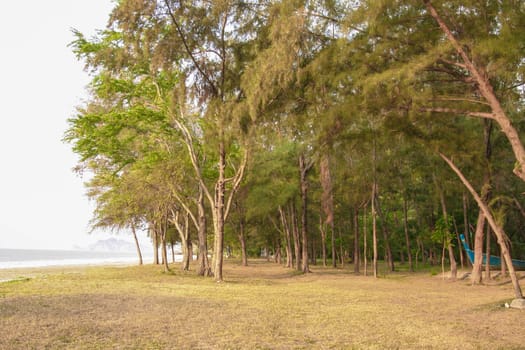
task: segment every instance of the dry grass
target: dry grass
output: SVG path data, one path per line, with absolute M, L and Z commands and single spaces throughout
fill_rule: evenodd
M 271 263 L 251 261 L 251 266 L 242 267 L 234 262 L 227 263 L 225 270 L 226 282 L 221 284 L 186 273 L 163 274 L 157 266 L 129 267 L 81 268 L 8 272 L 32 278 L 0 284 L 0 349 L 289 349 L 525 349 L 525 312 L 502 307 L 513 297 L 511 285 L 471 287 L 466 281 L 451 283 L 425 273 L 413 274 L 395 273 L 376 280 L 370 277 L 354 276 L 349 270 L 336 270 L 313 267 L 313 274 L 301 275 Z

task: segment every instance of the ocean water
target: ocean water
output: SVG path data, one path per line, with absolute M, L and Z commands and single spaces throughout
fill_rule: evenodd
M 108 252 L 76 251 L 52 250 L 5 249 L 0 249 L 0 269 L 38 267 L 76 265 L 99 265 L 122 264 L 133 264 L 138 263 L 138 257 L 136 253 Z

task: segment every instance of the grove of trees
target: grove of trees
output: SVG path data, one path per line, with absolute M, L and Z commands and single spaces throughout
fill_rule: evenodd
M 70 120 L 65 139 L 80 157 L 77 171 L 89 173 L 88 194 L 96 203 L 93 225 L 132 230 L 147 229 L 155 248 L 155 261 L 168 270 L 168 246 L 180 241 L 184 254 L 183 269 L 189 269 L 190 258 L 196 253 L 198 274 L 222 281 L 223 256 L 232 254 L 248 265 L 248 256 L 270 256 L 279 264 L 308 273 L 311 263 L 338 267 L 351 262 L 355 272 L 378 276 L 378 261 L 383 260 L 392 272 L 401 266 L 411 271 L 429 263 L 449 270 L 455 280 L 458 267 L 470 268 L 458 236 L 464 234 L 476 254 L 471 276 L 472 283 L 482 283 L 482 253 L 501 255 L 506 264 L 501 268 L 512 277 L 516 298 L 523 296 L 509 257 L 525 259 L 525 149 L 522 142 L 525 125 L 525 2 L 517 0 L 387 0 L 383 1 L 295 0 L 157 0 L 123 0 L 116 2 L 106 27 L 89 39 L 76 30 L 71 47 L 91 75 L 90 97 Z

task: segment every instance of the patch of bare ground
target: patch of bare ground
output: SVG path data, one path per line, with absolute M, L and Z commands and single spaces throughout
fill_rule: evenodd
M 31 278 L 0 284 L 0 349 L 269 349 L 525 349 L 525 312 L 506 308 L 502 305 L 512 299 L 512 287 L 507 284 L 492 286 L 472 286 L 466 281 L 450 282 L 426 273 L 393 273 L 378 279 L 353 275 L 351 266 L 337 270 L 313 266 L 311 274 L 304 275 L 259 259 L 244 268 L 236 262 L 228 262 L 225 267 L 226 282 L 218 284 L 211 279 L 196 277 L 193 272 L 184 273 L 174 264 L 172 274 L 163 274 L 158 266 L 91 268 L 58 272 L 42 271 Z

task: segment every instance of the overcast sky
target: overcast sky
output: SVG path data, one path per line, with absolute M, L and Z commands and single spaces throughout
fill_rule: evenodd
M 70 145 L 64 144 L 61 140 L 67 127 L 67 119 L 75 113 L 75 107 L 82 101 L 89 78 L 67 45 L 73 40 L 70 28 L 75 28 L 91 37 L 96 29 L 104 29 L 113 4 L 111 0 L 25 0 L 21 1 L 2 1 L 0 16 L 0 224 L 0 248 L 18 248 L 67 249 L 77 246 L 85 246 L 94 241 L 107 238 L 108 234 L 98 232 L 90 235 L 88 225 L 92 212 L 92 205 L 85 196 L 81 179 L 71 171 L 76 162 L 76 156 L 72 153 Z

